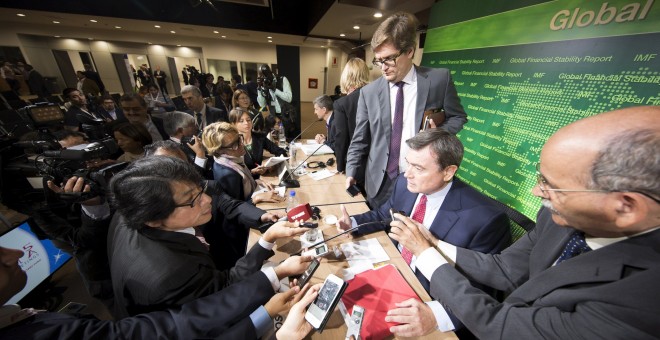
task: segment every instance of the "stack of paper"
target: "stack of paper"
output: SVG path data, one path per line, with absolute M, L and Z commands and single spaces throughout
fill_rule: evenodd
M 331 148 L 324 144 L 323 145 L 319 144 L 309 144 L 305 145 L 301 145 L 301 148 L 304 153 L 308 156 L 312 154 L 316 155 L 329 154 L 333 154 L 334 152 Z

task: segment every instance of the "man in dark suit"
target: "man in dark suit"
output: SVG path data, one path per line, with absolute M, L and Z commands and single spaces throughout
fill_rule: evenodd
M 73 131 L 82 131 L 82 123 L 91 120 L 103 120 L 101 116 L 88 109 L 87 104 L 87 98 L 78 90 L 74 88 L 65 88 L 61 96 L 71 104 L 65 115 L 64 124 L 64 128 Z
M 167 74 L 163 71 L 160 68 L 160 66 L 156 66 L 154 73 L 154 78 L 155 78 L 159 88 L 163 95 L 163 96 L 167 96 L 169 97 L 167 89 Z
M 355 132 L 348 151 L 346 170 L 346 187 L 356 183 L 359 174 L 365 173 L 364 184 L 368 201 L 371 207 L 378 207 L 389 198 L 397 174 L 407 168 L 404 160 L 408 149 L 403 142 L 416 134 L 421 129 L 424 111 L 444 109 L 446 119 L 439 127 L 454 134 L 461 130 L 467 119 L 448 69 L 436 69 L 414 66 L 413 59 L 416 47 L 417 21 L 411 14 L 397 13 L 385 20 L 379 27 L 373 36 L 371 44 L 374 54 L 373 64 L 381 69 L 383 76 L 362 88 L 358 104 Z
M 390 220 L 390 209 L 401 211 L 428 226 L 428 231 L 437 238 L 454 245 L 485 253 L 497 253 L 509 245 L 511 241 L 508 219 L 504 212 L 486 197 L 454 177 L 463 157 L 463 146 L 457 137 L 441 129 L 430 129 L 420 133 L 405 142 L 411 147 L 406 157 L 409 166 L 405 173 L 396 180 L 394 191 L 388 201 L 377 209 L 349 218 L 346 210 L 342 207 L 343 215 L 337 225 L 343 230 L 368 222 Z M 426 290 L 429 291 L 429 282 L 417 269 L 416 258 L 400 245 L 398 245 L 403 257 L 415 273 Z M 435 301 L 428 304 L 431 315 L 448 315 L 439 302 Z M 362 226 L 356 234 L 363 234 L 383 229 L 383 225 Z M 460 327 L 459 320 L 452 317 L 451 321 L 453 326 Z
M 112 96 L 106 94 L 101 97 L 101 104 L 98 108 L 98 114 L 102 116 L 105 120 L 120 121 L 127 121 L 127 120 L 123 113 L 122 109 L 117 107 Z
M 189 109 L 188 113 L 195 117 L 199 130 L 202 131 L 207 126 L 215 122 L 223 121 L 224 122 L 229 122 L 228 113 L 206 104 L 199 88 L 192 85 L 187 85 L 182 88 L 181 93 L 182 98 Z
M 164 128 L 164 124 L 162 119 L 155 117 L 151 117 L 148 113 L 147 108 L 147 104 L 143 97 L 135 93 L 126 93 L 119 99 L 126 118 L 129 122 L 143 124 L 149 132 L 153 141 L 157 141 L 169 139 L 169 137 Z
M 431 281 L 431 297 L 443 302 L 478 338 L 509 339 L 571 338 L 590 339 L 651 339 L 660 334 L 657 285 L 660 280 L 660 184 L 658 175 L 660 136 L 660 106 L 628 108 L 585 118 L 561 128 L 550 138 L 542 149 L 537 170 L 537 184 L 531 192 L 542 199 L 543 206 L 538 214 L 536 227 L 500 254 L 489 255 L 451 245 L 423 234 L 424 227 L 406 218 L 392 224 L 392 236 L 417 256 L 421 273 Z M 392 331 L 398 336 L 410 337 L 428 333 L 436 328 L 435 320 L 416 319 L 403 327 L 395 326 Z M 509 293 L 504 301 L 500 302 L 471 287 L 468 280 L 475 281 Z M 412 320 L 407 310 L 391 311 L 385 321 L 396 323 L 403 319 Z
M 85 71 L 83 71 L 83 72 L 87 78 L 95 82 L 97 85 L 99 89 L 101 94 L 106 94 L 107 92 L 104 84 L 101 79 L 99 74 L 92 68 L 90 64 L 84 64 Z
M 333 139 L 335 127 L 333 124 L 334 117 L 333 112 L 333 101 L 328 95 L 322 95 L 314 99 L 313 103 L 314 107 L 314 112 L 318 119 L 319 120 L 323 120 L 325 122 L 327 131 L 327 136 L 324 134 L 317 134 L 315 137 L 316 142 L 320 144 L 325 144 L 334 150 L 334 139 Z

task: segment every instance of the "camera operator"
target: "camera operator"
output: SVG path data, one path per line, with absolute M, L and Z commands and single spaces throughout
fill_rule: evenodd
M 267 106 L 270 114 L 266 119 L 266 124 L 265 131 L 270 131 L 280 119 L 285 125 L 286 130 L 290 131 L 291 120 L 295 117 L 290 117 L 291 113 L 292 92 L 290 84 L 287 78 L 283 76 L 275 76 L 268 65 L 264 64 L 260 68 L 261 77 L 258 82 L 258 95 L 257 100 L 260 107 L 263 108 Z

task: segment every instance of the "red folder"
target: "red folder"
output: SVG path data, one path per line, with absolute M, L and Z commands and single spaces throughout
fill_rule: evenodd
M 357 304 L 365 308 L 364 318 L 362 323 L 361 336 L 362 339 L 382 339 L 392 335 L 389 328 L 398 324 L 385 322 L 385 318 L 388 310 L 396 308 L 395 303 L 404 301 L 411 298 L 421 300 L 400 273 L 394 265 L 389 264 L 384 266 L 358 274 L 350 281 L 348 287 L 342 297 L 342 301 L 345 305 L 348 311 L 352 312 L 353 305 Z

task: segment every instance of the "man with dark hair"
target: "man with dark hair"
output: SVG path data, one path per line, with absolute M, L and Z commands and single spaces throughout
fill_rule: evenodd
M 418 257 L 418 269 L 431 283 L 430 295 L 444 304 L 478 338 L 507 339 L 539 339 L 544 338 L 569 339 L 655 339 L 660 333 L 658 308 L 660 297 L 656 290 L 660 277 L 660 176 L 660 106 L 626 108 L 581 119 L 560 129 L 548 139 L 542 150 L 537 168 L 537 185 L 531 190 L 534 195 L 541 198 L 543 206 L 538 213 L 536 227 L 500 254 L 485 254 L 449 244 L 425 233 L 426 227 L 397 214 L 404 222 L 392 222 L 392 236 Z M 428 333 L 436 328 L 436 320 L 410 318 L 409 313 L 403 311 L 389 312 L 385 321 L 405 324 L 391 328 L 396 337 L 412 337 Z M 471 286 L 471 280 L 509 293 L 501 303 Z M 441 330 L 448 330 L 438 323 Z
M 102 116 L 107 120 L 118 121 L 127 121 L 127 120 L 123 113 L 122 109 L 117 107 L 115 102 L 111 95 L 105 93 L 100 99 L 98 113 Z
M 152 137 L 153 142 L 154 141 L 169 139 L 169 137 L 164 128 L 162 119 L 155 117 L 151 117 L 148 113 L 147 104 L 144 98 L 138 94 L 132 93 L 126 93 L 119 99 L 126 118 L 129 122 L 143 124 L 147 129 Z
M 369 204 L 374 208 L 379 206 L 388 199 L 393 188 L 394 181 L 399 173 L 406 170 L 405 157 L 409 149 L 404 142 L 419 132 L 422 127 L 425 112 L 444 110 L 446 118 L 442 123 L 438 122 L 440 128 L 454 134 L 461 130 L 467 119 L 448 69 L 423 67 L 414 65 L 413 60 L 417 44 L 417 20 L 412 14 L 400 12 L 394 14 L 382 22 L 372 37 L 371 44 L 374 54 L 373 65 L 382 71 L 383 76 L 362 88 L 357 107 L 355 131 L 348 150 L 346 169 L 346 188 L 358 182 L 363 182 Z M 364 179 L 358 177 L 364 173 Z
M 82 131 L 82 123 L 91 120 L 97 120 L 104 121 L 104 119 L 88 109 L 87 104 L 87 98 L 78 89 L 72 88 L 65 88 L 63 91 L 62 97 L 70 103 L 70 107 L 65 114 L 64 125 L 65 128 L 73 131 Z
M 334 131 L 333 118 L 334 120 L 333 111 L 333 101 L 328 95 L 322 95 L 314 99 L 313 103 L 314 107 L 314 112 L 318 119 L 319 120 L 323 120 L 325 122 L 327 134 L 317 134 L 315 137 L 315 141 L 320 144 L 325 144 L 334 150 Z
M 269 229 L 252 249 L 229 270 L 217 270 L 209 254 L 205 240 L 199 238 L 195 227 L 208 223 L 215 214 L 214 210 L 227 213 L 231 218 L 239 218 L 240 210 L 235 207 L 242 203 L 231 199 L 213 203 L 217 198 L 205 194 L 207 184 L 188 161 L 170 157 L 147 157 L 136 161 L 112 178 L 109 186 L 110 200 L 116 211 L 111 224 L 108 240 L 108 249 L 111 267 L 111 273 L 118 316 L 132 315 L 176 306 L 217 291 L 255 275 L 272 284 L 271 295 L 279 289 L 279 279 L 301 273 L 307 268 L 310 257 L 292 257 L 273 268 L 260 269 L 264 261 L 274 254 L 272 248 L 276 239 L 302 234 L 307 230 L 289 222 L 278 222 Z M 246 297 L 237 296 L 232 306 L 238 308 Z
M 189 109 L 187 113 L 191 114 L 195 118 L 200 132 L 205 127 L 215 122 L 221 121 L 228 122 L 228 113 L 206 104 L 203 97 L 200 89 L 192 85 L 186 85 L 181 90 L 181 94 L 182 98 Z
M 463 145 L 455 135 L 440 129 L 429 129 L 406 141 L 410 149 L 406 156 L 406 160 L 409 165 L 405 172 L 396 179 L 393 192 L 388 200 L 377 209 L 350 218 L 346 210 L 342 205 L 343 216 L 337 223 L 338 227 L 345 230 L 363 223 L 391 219 L 390 210 L 401 211 L 427 226 L 430 233 L 440 239 L 451 244 L 484 253 L 498 253 L 511 243 L 508 219 L 505 213 L 488 198 L 454 176 L 463 158 Z M 418 303 L 415 315 L 430 318 L 437 318 L 451 316 L 449 323 L 452 328 L 460 328 L 460 322 L 443 308 L 440 302 L 433 301 L 426 304 Z M 406 248 L 398 244 L 403 257 L 413 270 L 425 289 L 429 291 L 429 282 L 417 269 L 417 258 Z M 384 229 L 378 226 L 366 226 L 360 228 L 356 234 L 363 234 Z

